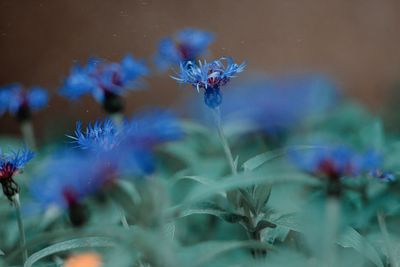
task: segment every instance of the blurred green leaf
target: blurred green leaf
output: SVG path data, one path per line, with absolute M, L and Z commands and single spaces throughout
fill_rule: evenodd
M 24 267 L 30 267 L 36 262 L 43 258 L 53 254 L 74 249 L 86 247 L 112 247 L 116 245 L 116 243 L 114 239 L 103 237 L 89 237 L 87 238 L 82 238 L 65 241 L 49 246 L 31 255 L 27 260 L 24 265 Z
M 372 246 L 368 240 L 361 235 L 354 229 L 350 227 L 349 226 L 343 234 L 342 234 L 337 242 L 339 245 L 345 248 L 352 248 L 367 258 L 377 266 L 380 267 L 384 267 L 384 265 L 376 249 Z
M 216 204 L 211 202 L 201 202 L 190 206 L 186 208 L 182 208 L 180 214 L 179 212 L 179 217 L 184 217 L 196 214 L 205 214 L 215 216 L 221 219 L 230 223 L 236 223 L 238 222 L 247 220 L 248 219 L 244 216 L 233 212 L 230 212 L 220 207 Z
M 239 249 L 249 248 L 260 249 L 275 249 L 271 245 L 265 244 L 259 242 L 253 241 L 208 241 L 210 242 L 205 242 L 189 247 L 183 248 L 179 255 L 182 260 L 183 266 L 189 266 L 193 267 L 204 266 L 209 266 L 204 264 L 206 264 L 213 260 L 217 257 L 224 253 L 234 250 Z
M 225 192 L 236 189 L 245 188 L 252 186 L 261 184 L 265 184 L 294 183 L 300 183 L 306 185 L 315 185 L 319 184 L 319 181 L 307 175 L 296 173 L 283 173 L 267 173 L 263 174 L 257 173 L 242 173 L 237 175 L 228 177 L 218 181 L 219 182 L 209 187 L 198 187 L 194 189 L 184 202 L 186 204 L 204 200 L 220 192 Z
M 379 151 L 383 149 L 384 147 L 385 140 L 384 139 L 384 131 L 382 123 L 380 119 L 375 119 L 369 124 L 364 127 L 360 132 L 360 139 L 363 145 L 368 148 L 372 148 L 377 150 Z
M 4 256 L 5 254 L 1 249 L 0 252 L 0 256 Z

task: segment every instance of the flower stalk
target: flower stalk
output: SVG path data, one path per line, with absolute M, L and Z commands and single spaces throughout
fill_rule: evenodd
M 21 215 L 20 204 L 19 194 L 17 192 L 12 198 L 12 202 L 15 208 L 16 215 L 19 233 L 20 247 L 21 245 L 22 251 L 22 260 L 24 264 L 28 257 L 28 252 L 26 246 L 26 240 L 24 227 L 22 217 Z

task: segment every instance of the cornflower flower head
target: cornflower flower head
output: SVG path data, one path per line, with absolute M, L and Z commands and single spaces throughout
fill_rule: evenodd
M 125 125 L 125 132 L 127 141 L 135 144 L 141 146 L 151 147 L 157 144 L 180 139 L 184 135 L 178 119 L 173 113 L 165 110 L 154 110 L 140 113 L 132 117 Z
M 173 37 L 169 37 L 163 38 L 160 42 L 158 46 L 158 50 L 154 60 L 157 66 L 160 70 L 164 70 L 171 66 L 176 66 L 183 62 L 196 61 L 198 57 L 206 53 L 210 44 L 214 41 L 214 37 L 212 33 L 192 28 L 186 28 L 176 33 Z
M 318 147 L 305 151 L 291 151 L 290 157 L 294 164 L 300 169 L 317 177 L 324 178 L 334 181 L 338 181 L 343 178 L 348 177 L 356 177 L 369 172 L 369 171 L 378 169 L 382 162 L 382 158 L 380 154 L 371 150 L 361 154 L 357 153 L 347 146 L 343 145 L 336 145 L 338 146 Z
M 130 55 L 128 54 L 119 62 L 109 62 L 99 59 L 90 59 L 86 66 L 74 66 L 71 71 L 70 75 L 65 79 L 64 84 L 60 91 L 61 94 L 71 99 L 76 99 L 85 94 L 92 94 L 97 101 L 102 104 L 104 109 L 110 113 L 116 113 L 121 111 L 123 107 L 120 97 L 122 94 L 128 90 L 135 90 L 139 82 L 140 78 L 148 74 L 148 69 L 144 63 L 135 59 Z
M 0 150 L 0 183 L 2 187 L 4 195 L 11 201 L 13 196 L 19 193 L 19 188 L 18 184 L 14 180 L 14 175 L 18 174 L 27 163 L 34 157 L 34 153 L 26 148 L 23 148 L 16 151 L 12 151 L 9 153 L 2 153 Z
M 97 150 L 101 149 L 106 151 L 110 150 L 114 148 L 119 145 L 120 139 L 120 132 L 111 120 L 107 119 L 103 121 L 96 121 L 93 125 L 89 124 L 85 130 L 82 130 L 82 122 L 77 122 L 75 131 L 74 136 L 66 135 L 73 140 L 72 143 L 74 143 L 79 147 L 83 149 Z
M 294 129 L 300 124 L 314 117 L 326 114 L 340 101 L 340 94 L 335 84 L 328 77 L 318 74 L 302 74 L 274 78 L 256 77 L 233 86 L 225 96 L 223 112 L 225 123 L 233 125 L 240 123 L 247 127 L 241 127 L 241 131 L 262 131 L 272 136 L 280 135 Z
M 30 183 L 30 190 L 33 196 L 43 208 L 55 207 L 67 210 L 72 223 L 77 226 L 81 225 L 86 221 L 87 217 L 83 204 L 84 199 L 95 194 L 113 182 L 119 175 L 117 160 L 107 154 L 101 156 L 88 153 L 79 153 L 76 151 L 61 151 L 42 161 L 40 168 L 42 169 L 39 176 Z
M 44 107 L 48 102 L 48 94 L 46 90 L 40 87 L 32 87 L 26 90 L 19 84 L 11 84 L 0 89 L 0 115 L 7 111 L 14 115 L 18 120 L 22 121 L 29 120 L 31 116 L 31 111 L 36 111 Z
M 171 77 L 179 82 L 177 83 L 185 84 L 189 84 L 196 88 L 199 93 L 202 88 L 204 91 L 204 101 L 207 106 L 213 109 L 219 107 L 222 101 L 222 96 L 220 90 L 221 86 L 227 85 L 231 78 L 235 77 L 237 73 L 239 73 L 243 71 L 245 67 L 245 63 L 238 64 L 234 62 L 232 58 L 228 57 L 229 58 L 221 58 L 208 63 L 205 61 L 203 62 L 199 61 L 197 65 L 194 62 L 190 61 L 180 64 L 180 71 L 177 77 Z

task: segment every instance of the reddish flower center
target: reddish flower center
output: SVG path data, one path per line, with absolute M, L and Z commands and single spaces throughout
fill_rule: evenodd
M 2 180 L 11 179 L 13 175 L 14 175 L 17 170 L 16 166 L 15 165 L 8 162 L 7 161 L 0 169 L 0 181 Z

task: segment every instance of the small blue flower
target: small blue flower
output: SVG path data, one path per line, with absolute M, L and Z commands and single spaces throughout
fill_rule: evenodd
M 97 149 L 110 150 L 119 144 L 120 140 L 119 136 L 119 132 L 116 126 L 108 119 L 103 121 L 96 121 L 93 125 L 89 124 L 85 131 L 82 132 L 82 122 L 77 122 L 75 133 L 75 136 L 68 135 L 73 141 L 79 147 L 83 149 L 90 149 L 94 150 Z
M 116 166 L 116 161 L 110 157 L 100 157 L 89 154 L 80 153 L 68 151 L 58 151 L 47 158 L 43 159 L 39 167 L 42 170 L 39 176 L 31 182 L 30 187 L 31 194 L 45 207 L 52 206 L 57 206 L 61 208 L 68 208 L 73 206 L 80 202 L 85 198 L 97 192 L 107 184 L 116 178 L 118 174 L 118 170 Z
M 245 67 L 245 63 L 235 64 L 232 58 L 221 58 L 208 63 L 206 61 L 195 64 L 194 62 L 190 61 L 180 64 L 180 71 L 177 77 L 171 77 L 182 84 L 189 84 L 196 88 L 198 92 L 202 89 L 204 89 L 204 98 L 206 105 L 212 108 L 218 107 L 222 101 L 222 97 L 220 92 L 220 88 L 229 82 L 231 78 L 235 77 L 237 73 L 239 73 L 243 71 Z
M 337 145 L 339 146 L 318 147 L 307 150 L 294 150 L 290 152 L 290 158 L 295 165 L 302 170 L 315 176 L 332 180 L 339 180 L 345 177 L 355 177 L 367 173 L 371 170 L 378 168 L 382 162 L 382 157 L 377 153 L 373 151 L 369 151 L 363 154 L 359 154 L 348 147 L 343 145 Z
M 160 70 L 164 70 L 171 66 L 178 65 L 183 62 L 192 61 L 196 61 L 201 55 L 205 54 L 210 44 L 214 41 L 214 37 L 212 33 L 196 29 L 191 28 L 187 28 L 177 33 L 176 33 L 174 37 L 169 37 L 163 38 L 160 42 L 158 46 L 158 50 L 154 60 L 156 64 Z
M 109 97 L 122 95 L 126 90 L 136 90 L 135 86 L 138 85 L 138 80 L 142 77 L 148 74 L 148 70 L 144 62 L 136 60 L 130 55 L 126 55 L 119 63 L 111 62 L 112 63 L 99 59 L 90 59 L 86 66 L 80 66 L 78 65 L 73 67 L 69 76 L 65 79 L 64 84 L 60 91 L 61 94 L 73 100 L 78 98 L 86 94 L 92 94 L 98 102 L 104 104 L 109 98 Z
M 153 154 L 153 149 L 155 145 L 170 141 L 177 140 L 184 136 L 178 120 L 171 112 L 159 110 L 140 113 L 130 120 L 126 120 L 121 126 L 117 127 L 110 120 L 96 121 L 92 126 L 91 124 L 83 131 L 81 123 L 77 123 L 77 127 L 74 136 L 69 136 L 79 148 L 102 155 L 112 155 L 111 157 L 117 161 L 119 166 L 123 166 L 124 172 L 140 176 L 147 175 L 154 171 L 155 161 Z
M 396 180 L 396 176 L 391 172 L 387 171 L 384 171 L 380 169 L 376 169 L 372 170 L 368 173 L 371 177 L 383 182 L 392 182 Z
M 17 84 L 11 84 L 0 89 L 0 115 L 7 111 L 23 120 L 24 119 L 29 119 L 31 111 L 36 111 L 42 108 L 47 105 L 48 101 L 48 94 L 46 90 L 40 87 L 32 87 L 28 90 L 24 90 L 21 85 Z
M 169 141 L 173 141 L 182 138 L 183 132 L 179 122 L 176 116 L 172 113 L 168 111 L 164 110 L 154 110 L 140 113 L 132 117 L 130 121 L 125 124 L 125 131 L 128 141 L 133 143 L 151 145 L 157 144 Z
M 34 156 L 33 152 L 25 148 L 16 151 L 12 151 L 9 153 L 2 153 L 0 150 L 0 182 L 2 186 L 4 195 L 11 201 L 12 197 L 19 192 L 19 187 L 17 183 L 13 179 L 14 175 L 18 173 Z
M 279 136 L 297 127 L 302 123 L 309 121 L 313 118 L 322 116 L 337 105 L 340 99 L 340 95 L 334 83 L 329 78 L 324 75 L 316 74 L 293 74 L 288 76 L 271 78 L 257 76 L 232 86 L 229 91 L 224 94 L 224 105 L 222 111 L 225 123 L 232 125 L 242 124 L 241 131 L 245 132 L 262 130 L 270 136 Z

